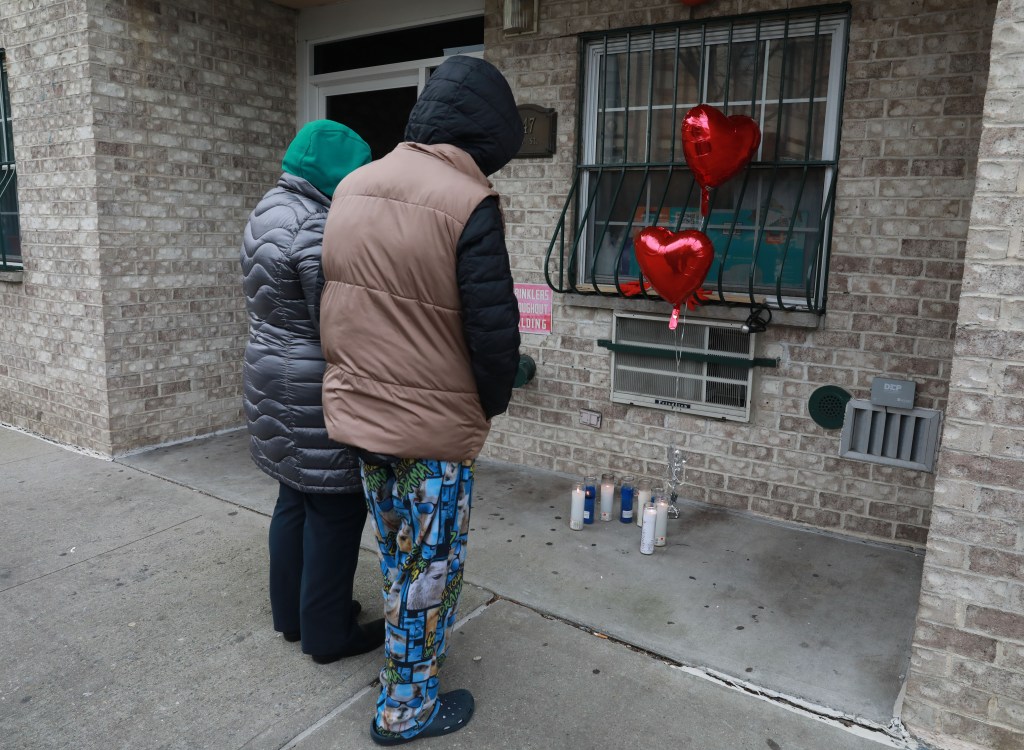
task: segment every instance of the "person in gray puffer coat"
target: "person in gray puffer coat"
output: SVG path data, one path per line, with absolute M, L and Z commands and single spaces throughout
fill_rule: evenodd
M 244 356 L 244 409 L 248 425 L 251 455 L 258 466 L 281 484 L 269 531 L 270 597 L 274 627 L 289 641 L 302 640 L 302 650 L 320 664 L 369 651 L 384 643 L 383 619 L 361 626 L 355 621 L 360 606 L 351 598 L 360 542 L 366 512 L 357 459 L 349 449 L 330 440 L 325 427 L 321 391 L 325 366 L 319 335 L 320 264 L 323 229 L 336 185 L 347 174 L 370 161 L 370 147 L 354 132 L 340 123 L 321 119 L 307 124 L 292 141 L 283 159 L 283 174 L 252 212 L 245 230 L 241 254 L 244 290 L 249 321 L 249 339 Z

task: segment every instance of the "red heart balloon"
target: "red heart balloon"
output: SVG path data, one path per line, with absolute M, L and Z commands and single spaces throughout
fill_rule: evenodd
M 673 304 L 673 324 L 677 317 L 680 306 L 685 303 L 691 310 L 698 304 L 694 295 L 702 286 L 714 258 L 713 244 L 706 234 L 697 230 L 674 232 L 664 227 L 654 226 L 643 228 L 634 240 L 636 258 L 642 272 L 662 298 Z M 676 327 L 670 323 L 671 329 Z
M 761 134 L 757 123 L 749 117 L 742 115 L 726 116 L 719 110 L 704 103 L 689 110 L 682 123 L 681 134 L 685 159 L 702 191 L 701 213 L 706 216 L 708 212 L 708 188 L 718 187 L 740 172 L 756 152 L 761 140 Z

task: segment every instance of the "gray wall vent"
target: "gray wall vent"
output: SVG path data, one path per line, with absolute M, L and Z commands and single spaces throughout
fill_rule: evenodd
M 888 408 L 874 405 L 868 400 L 851 399 L 847 404 L 845 418 L 841 434 L 839 456 L 892 466 L 932 472 L 934 468 L 940 431 L 942 412 L 923 408 L 904 409 Z

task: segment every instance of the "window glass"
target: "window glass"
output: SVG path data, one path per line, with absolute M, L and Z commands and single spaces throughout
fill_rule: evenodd
M 313 74 L 316 75 L 444 56 L 446 50 L 477 47 L 484 44 L 484 20 L 482 16 L 469 18 L 317 44 L 313 51 Z
M 4 50 L 0 49 L 0 269 L 21 266 L 21 256 L 20 233 L 18 218 L 17 185 L 13 145 L 12 120 L 10 112 L 10 103 Z

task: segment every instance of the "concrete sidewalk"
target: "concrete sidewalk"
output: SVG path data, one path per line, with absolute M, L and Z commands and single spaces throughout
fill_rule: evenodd
M 701 750 L 867 750 L 884 746 L 913 747 L 879 731 L 892 715 L 909 649 L 920 557 L 904 551 L 865 545 L 690 507 L 670 531 L 672 545 L 650 558 L 636 554 L 635 528 L 611 522 L 571 533 L 565 524 L 569 478 L 481 460 L 478 466 L 471 551 L 457 634 L 444 674 L 446 687 L 469 687 L 478 699 L 477 715 L 465 731 L 413 747 L 548 748 L 680 747 Z M 249 462 L 241 432 L 109 462 L 72 452 L 0 427 L 0 746 L 6 748 L 365 748 L 380 652 L 319 667 L 272 631 L 266 592 L 266 532 L 276 486 Z M 377 594 L 376 558 L 366 545 L 355 586 L 371 617 Z

